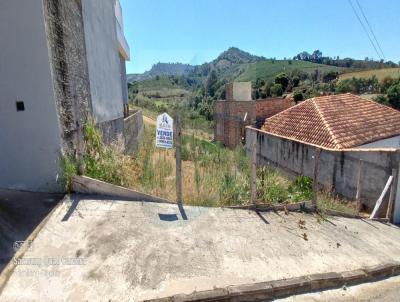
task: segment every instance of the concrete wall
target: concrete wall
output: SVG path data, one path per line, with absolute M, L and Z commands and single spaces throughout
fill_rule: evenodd
M 251 82 L 234 82 L 226 85 L 226 100 L 229 101 L 238 101 L 240 102 L 245 101 L 251 101 L 252 99 L 252 91 Z
M 126 154 L 131 155 L 137 150 L 139 145 L 142 140 L 144 129 L 142 110 L 138 110 L 132 114 L 128 117 L 124 119 L 124 128 L 125 146 L 125 150 Z
M 78 140 L 77 121 L 82 126 L 91 112 L 91 106 L 90 89 L 83 23 L 81 1 L 43 0 L 47 40 L 49 50 L 54 92 L 56 99 L 56 105 L 61 132 L 63 154 L 67 154 L 74 155 Z
M 118 51 L 118 45 L 116 33 L 116 20 L 113 0 L 82 0 L 82 4 L 84 25 L 86 46 L 87 58 L 88 63 L 93 115 L 97 122 L 102 122 L 114 120 L 123 117 L 123 101 L 121 77 L 120 62 Z
M 0 187 L 4 188 L 37 191 L 56 191 L 60 189 L 56 182 L 59 165 L 58 161 L 61 143 L 60 132 L 57 116 L 56 107 L 45 27 L 44 10 L 42 0 L 0 0 L 0 139 Z M 16 107 L 16 101 L 24 101 L 25 111 L 17 112 Z
M 384 139 L 370 143 L 363 145 L 362 145 L 357 148 L 400 148 L 400 136 L 395 136 L 395 137 Z
M 363 203 L 367 209 L 371 210 L 383 189 L 391 173 L 392 168 L 399 168 L 399 154 L 394 149 L 384 150 L 367 150 L 357 149 L 357 151 L 338 151 L 327 149 L 321 149 L 318 182 L 326 188 L 334 190 L 342 196 L 352 199 L 356 197 L 358 166 L 361 158 L 364 162 L 362 177 L 362 191 L 361 198 Z M 246 128 L 246 147 L 248 152 L 250 152 L 250 147 L 254 139 L 257 139 L 257 155 L 259 165 L 271 165 L 279 168 L 290 176 L 303 175 L 313 177 L 315 146 L 287 139 L 272 135 L 260 130 L 251 128 Z

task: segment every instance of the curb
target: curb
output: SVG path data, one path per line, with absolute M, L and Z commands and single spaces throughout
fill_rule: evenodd
M 360 269 L 338 273 L 333 272 L 307 275 L 300 277 L 250 284 L 229 286 L 224 288 L 216 288 L 212 290 L 194 292 L 190 294 L 179 294 L 172 296 L 163 298 L 159 298 L 143 301 L 150 302 L 158 302 L 211 301 L 231 301 L 235 302 L 250 301 L 270 301 L 279 298 L 316 291 L 319 291 L 347 286 L 354 285 L 366 282 L 376 281 L 395 276 L 400 275 L 400 263 L 396 262 L 366 267 Z
M 114 198 L 118 198 L 124 200 L 140 201 L 149 202 L 159 203 L 178 204 L 166 199 L 148 194 L 131 189 L 115 185 L 102 181 L 85 176 L 81 176 L 75 175 L 72 180 L 72 186 L 75 193 L 87 194 L 108 196 Z
M 227 206 L 222 208 L 233 209 L 250 210 L 254 210 L 262 212 L 271 211 L 284 211 L 286 207 L 286 209 L 291 212 L 299 211 L 304 210 L 312 210 L 312 202 L 304 201 L 303 202 L 299 202 L 295 203 L 278 205 L 264 204 L 249 205 L 241 206 Z

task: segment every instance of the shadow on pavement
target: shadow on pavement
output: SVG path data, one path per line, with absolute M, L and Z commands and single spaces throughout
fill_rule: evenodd
M 35 193 L 0 189 L 0 273 L 15 254 L 14 243 L 17 241 L 24 241 L 34 230 L 47 215 L 57 204 L 64 196 L 63 194 Z

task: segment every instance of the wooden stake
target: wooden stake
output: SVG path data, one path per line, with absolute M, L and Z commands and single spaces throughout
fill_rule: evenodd
M 313 184 L 313 190 L 312 205 L 315 211 L 316 209 L 317 211 L 317 202 L 318 184 L 318 174 L 319 166 L 320 150 L 318 147 L 315 151 L 314 160 L 314 165 Z
M 254 138 L 252 143 L 251 154 L 251 204 L 255 207 L 256 207 L 256 203 L 257 195 L 256 190 L 257 190 L 256 186 L 257 174 L 256 168 L 258 167 L 256 166 L 257 160 L 257 134 L 258 133 L 254 132 Z
M 181 144 L 182 140 L 181 125 L 181 120 L 180 115 L 177 115 L 176 118 L 175 140 L 176 154 L 176 191 L 177 203 L 180 204 L 183 202 L 182 195 L 182 176 L 181 155 Z
M 394 201 L 397 191 L 398 176 L 398 172 L 397 169 L 392 169 L 392 175 L 393 179 L 390 192 L 388 205 L 387 209 L 386 218 L 390 221 L 392 220 L 393 212 L 393 205 Z
M 361 209 L 361 189 L 362 191 L 361 179 L 363 166 L 363 162 L 360 158 L 359 163 L 358 175 L 357 182 L 357 191 L 356 195 L 357 207 L 357 213 L 358 215 Z
M 393 178 L 392 174 L 388 179 L 388 180 L 378 200 L 377 201 L 373 211 L 371 215 L 370 214 L 370 219 L 375 218 L 376 218 L 376 214 L 377 214 L 380 207 L 387 192 L 392 182 Z

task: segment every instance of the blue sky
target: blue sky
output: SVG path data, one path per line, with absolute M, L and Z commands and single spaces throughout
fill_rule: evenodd
M 120 0 L 123 7 L 125 34 L 131 49 L 132 60 L 127 65 L 127 73 L 140 73 L 150 69 L 153 64 L 159 62 L 177 62 L 199 64 L 212 60 L 229 47 L 234 46 L 254 54 L 277 58 L 290 57 L 304 50 L 311 52 L 315 49 L 320 49 L 324 55 L 359 58 L 378 57 L 352 10 L 347 0 L 274 0 Z M 380 44 L 387 60 L 400 61 L 400 0 L 359 0 Z

